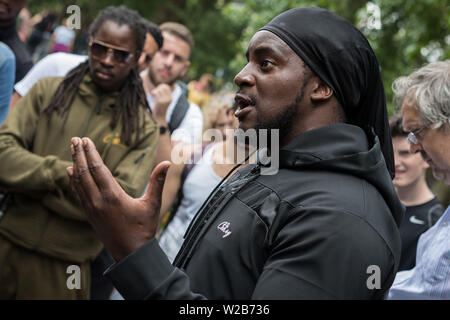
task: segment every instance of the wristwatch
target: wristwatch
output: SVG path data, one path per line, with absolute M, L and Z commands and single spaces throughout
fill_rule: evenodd
M 161 135 L 167 132 L 169 129 L 167 126 L 159 126 L 160 134 Z

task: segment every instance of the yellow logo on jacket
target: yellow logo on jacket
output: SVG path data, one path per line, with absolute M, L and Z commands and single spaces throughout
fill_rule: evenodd
M 111 133 L 107 135 L 103 138 L 103 142 L 107 144 L 111 143 L 111 144 L 120 146 L 126 148 L 126 146 L 125 145 L 121 143 L 120 136 L 118 132 L 115 132 L 114 135 L 114 139 L 113 137 L 113 133 Z

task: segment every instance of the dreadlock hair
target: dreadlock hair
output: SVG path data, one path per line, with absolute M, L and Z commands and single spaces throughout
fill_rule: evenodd
M 145 128 L 145 117 L 142 117 L 142 128 L 139 127 L 139 106 L 143 107 L 147 111 L 151 112 L 139 73 L 136 65 L 129 73 L 122 86 L 119 97 L 116 101 L 113 116 L 110 123 L 111 129 L 115 129 L 122 114 L 122 121 L 121 140 L 127 145 L 132 144 L 132 136 L 136 131 L 136 141 L 139 140 L 140 132 Z M 147 30 L 139 14 L 135 11 L 123 6 L 116 7 L 110 6 L 100 12 L 89 28 L 89 37 L 93 38 L 103 24 L 107 21 L 111 21 L 119 25 L 128 25 L 134 35 L 137 50 L 135 54 L 136 60 L 140 55 L 145 42 Z M 64 123 L 67 121 L 68 114 L 82 80 L 89 71 L 89 61 L 86 61 L 70 71 L 63 80 L 58 87 L 48 106 L 43 111 L 50 117 L 54 111 L 61 116 L 65 116 Z

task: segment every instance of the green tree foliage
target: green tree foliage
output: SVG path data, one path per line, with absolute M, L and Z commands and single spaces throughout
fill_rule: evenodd
M 449 34 L 450 14 L 450 3 L 446 0 L 375 0 L 371 2 L 360 0 L 347 0 L 335 1 L 319 0 L 313 1 L 269 0 L 248 0 L 240 2 L 230 2 L 223 11 L 224 15 L 233 16 L 237 23 L 244 21 L 243 31 L 240 43 L 241 47 L 228 66 L 232 74 L 238 72 L 245 62 L 245 57 L 244 53 L 248 42 L 253 34 L 273 17 L 288 9 L 303 6 L 316 6 L 325 8 L 343 17 L 359 28 L 368 38 L 378 58 L 385 87 L 389 111 L 393 113 L 391 84 L 398 76 L 405 75 L 429 62 L 450 58 L 450 38 Z
M 64 16 L 65 10 L 69 5 L 76 4 L 80 6 L 82 14 L 82 25 L 84 31 L 101 8 L 108 6 L 124 4 L 139 11 L 141 15 L 157 23 L 168 21 L 176 21 L 187 25 L 193 32 L 196 44 L 192 57 L 192 64 L 188 74 L 189 79 L 199 78 L 203 72 L 215 73 L 225 82 L 232 82 L 233 77 L 245 64 L 245 51 L 248 43 L 254 33 L 279 13 L 293 7 L 316 6 L 328 9 L 343 17 L 359 28 L 368 38 L 379 60 L 388 101 L 391 105 L 392 97 L 391 84 L 396 77 L 406 74 L 428 62 L 450 58 L 449 13 L 450 3 L 446 0 L 359 0 L 233 0 L 151 0 L 147 1 L 137 0 L 62 0 L 29 1 L 30 10 L 35 14 L 43 9 L 50 9 Z

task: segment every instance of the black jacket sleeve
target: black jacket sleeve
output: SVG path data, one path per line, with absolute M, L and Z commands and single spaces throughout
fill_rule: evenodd
M 194 293 L 190 290 L 190 284 L 188 276 L 179 269 L 174 267 L 170 262 L 158 243 L 157 239 L 152 239 L 131 254 L 109 268 L 105 272 L 105 276 L 109 278 L 113 283 L 115 287 L 125 299 L 130 300 L 155 299 L 181 300 L 206 299 L 202 296 Z

